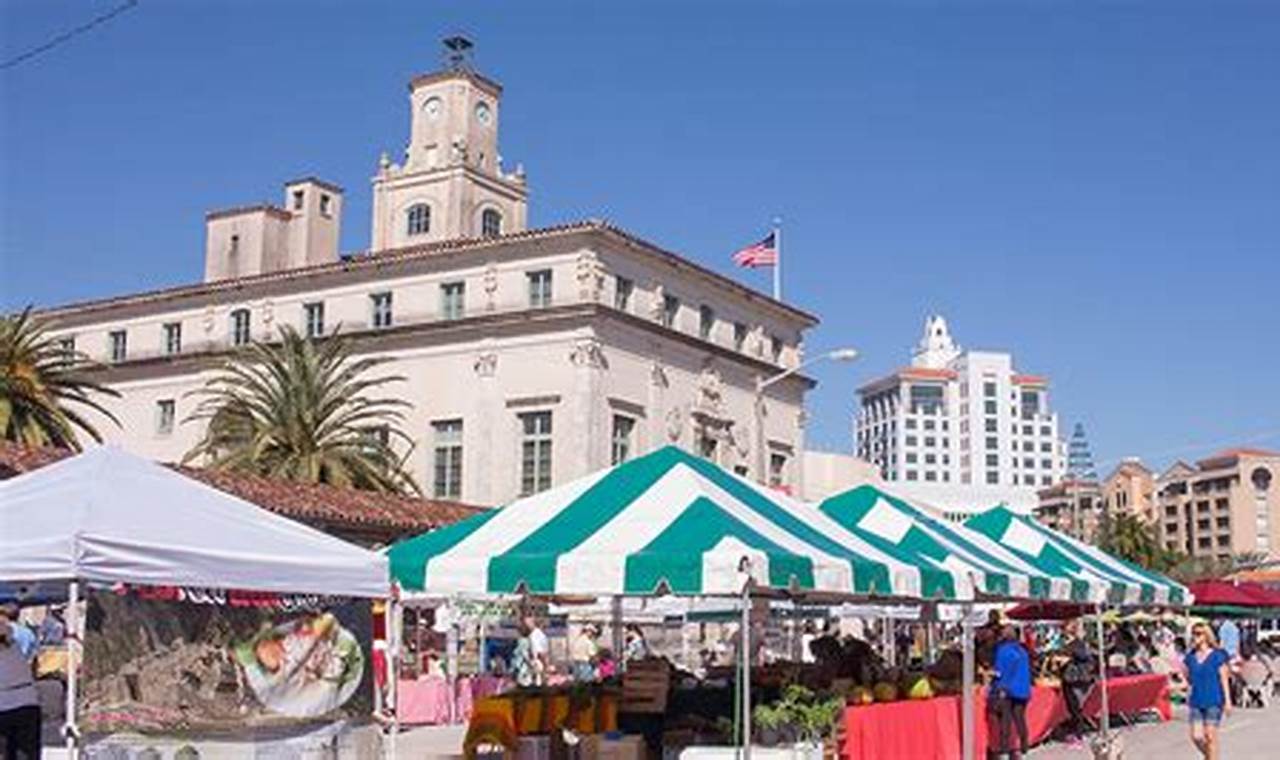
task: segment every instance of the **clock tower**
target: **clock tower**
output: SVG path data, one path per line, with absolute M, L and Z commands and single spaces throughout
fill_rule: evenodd
M 445 64 L 441 70 L 416 77 L 410 83 L 411 130 L 402 163 L 396 164 L 384 153 L 373 181 L 372 251 L 377 251 L 443 240 L 486 237 L 525 230 L 527 223 L 527 187 L 522 169 L 504 170 L 498 150 L 498 129 L 502 85 L 476 72 L 471 64 L 472 42 L 458 35 L 444 40 Z

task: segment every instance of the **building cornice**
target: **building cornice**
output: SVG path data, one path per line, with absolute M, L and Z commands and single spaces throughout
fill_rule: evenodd
M 590 325 L 594 319 L 608 319 L 687 346 L 697 351 L 710 353 L 720 360 L 741 365 L 751 373 L 769 376 L 785 369 L 763 360 L 670 328 L 599 303 L 584 302 L 571 304 L 479 314 L 452 320 L 435 320 L 378 328 L 363 327 L 351 330 L 342 330 L 340 334 L 354 342 L 354 350 L 361 353 L 393 352 L 432 344 L 482 339 L 502 330 L 511 335 L 536 334 L 553 325 L 567 330 Z M 215 367 L 244 349 L 221 346 L 187 351 L 176 355 L 154 355 L 98 366 L 90 372 L 113 382 L 130 382 L 164 376 L 197 372 Z M 817 383 L 810 376 L 795 373 L 789 379 L 812 389 Z
M 206 220 L 211 220 L 254 213 L 263 213 L 286 221 L 292 218 L 291 212 L 271 204 L 265 203 L 253 205 L 227 208 L 210 211 L 206 215 Z
M 495 98 L 500 97 L 503 89 L 501 84 L 470 69 L 451 69 L 441 71 L 431 72 L 418 75 L 411 79 L 408 86 L 411 92 L 423 86 L 451 80 L 463 80 L 468 81 L 487 92 Z
M 806 327 L 817 325 L 818 319 L 810 313 L 771 298 L 729 278 L 602 221 L 589 220 L 559 226 L 515 232 L 491 238 L 456 239 L 345 257 L 340 261 L 237 278 L 185 285 L 121 296 L 77 302 L 39 310 L 39 316 L 55 319 L 77 319 L 117 309 L 143 307 L 220 294 L 234 294 L 239 298 L 252 298 L 271 290 L 297 285 L 297 290 L 305 290 L 314 279 L 332 275 L 344 276 L 348 273 L 389 273 L 398 265 L 461 252 L 493 250 L 529 241 L 549 241 L 579 235 L 598 235 L 629 248 L 658 257 L 678 271 L 699 276 L 784 316 L 804 322 Z

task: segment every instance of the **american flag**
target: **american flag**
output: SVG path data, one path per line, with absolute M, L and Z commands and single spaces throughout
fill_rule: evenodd
M 754 268 L 759 267 L 776 266 L 778 259 L 775 237 L 776 233 L 772 232 L 764 238 L 738 251 L 733 256 L 734 261 L 738 266 Z

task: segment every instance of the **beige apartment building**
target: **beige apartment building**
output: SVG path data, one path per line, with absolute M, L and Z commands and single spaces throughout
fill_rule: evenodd
M 1150 526 L 1156 518 L 1155 509 L 1155 474 L 1150 470 L 1137 458 L 1126 458 L 1104 480 L 1101 487 L 1101 496 L 1106 510 L 1111 514 L 1130 513 Z
M 1258 553 L 1274 559 L 1280 556 L 1280 469 L 1280 452 L 1249 448 L 1234 448 L 1194 463 L 1177 462 L 1158 478 L 1156 484 L 1157 526 L 1160 539 L 1167 548 L 1180 550 L 1194 557 L 1225 559 L 1235 555 Z
M 1037 492 L 1039 502 L 1034 511 L 1035 518 L 1050 528 L 1091 542 L 1095 536 L 1106 505 L 1103 486 L 1095 481 L 1065 480 Z
M 64 342 L 107 364 L 101 378 L 123 395 L 107 403 L 123 424 L 98 423 L 108 440 L 160 461 L 180 459 L 203 434 L 199 424 L 184 421 L 198 401 L 191 396 L 227 358 L 252 340 L 272 339 L 285 324 L 317 338 L 342 330 L 359 354 L 394 357 L 383 371 L 408 378 L 388 391 L 413 403 L 404 429 L 416 443 L 408 459 L 425 495 L 494 506 L 667 444 L 676 444 L 771 485 L 803 492 L 804 398 L 814 382 L 796 373 L 757 392 L 758 384 L 802 363 L 804 334 L 817 319 L 603 221 L 585 221 L 529 230 L 525 172 L 502 167 L 497 133 L 502 87 L 462 61 L 409 82 L 410 133 L 402 161 L 381 157 L 372 184 L 371 246 L 357 254 L 339 254 L 344 192 L 337 184 L 309 177 L 285 184 L 282 203 L 221 210 L 208 214 L 203 282 L 44 309 Z

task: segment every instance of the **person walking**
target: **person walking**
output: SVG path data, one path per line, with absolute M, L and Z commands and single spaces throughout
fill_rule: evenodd
M 35 684 L 32 659 L 24 652 L 16 634 L 18 623 L 11 619 L 12 611 L 6 607 L 0 607 L 0 735 L 4 742 L 6 760 L 37 760 L 41 755 L 41 713 Z
M 1219 760 L 1218 729 L 1222 720 L 1230 713 L 1229 686 L 1229 654 L 1219 646 L 1212 630 L 1206 623 L 1198 623 L 1192 628 L 1193 646 L 1184 658 L 1190 690 L 1187 702 L 1189 714 L 1191 740 L 1205 760 Z
M 988 712 L 997 720 L 997 742 L 988 753 L 990 757 L 995 758 L 1007 753 L 1012 760 L 1020 760 L 1029 749 L 1029 740 L 1026 719 L 1026 708 L 1031 696 L 1031 673 L 1030 658 L 1026 648 L 1019 639 L 1014 626 L 1005 624 L 1000 630 L 999 638 L 993 650 L 992 661 L 995 676 L 989 687 L 988 698 Z M 1017 730 L 1018 750 L 1010 747 L 1011 729 Z

